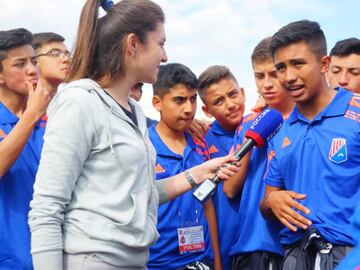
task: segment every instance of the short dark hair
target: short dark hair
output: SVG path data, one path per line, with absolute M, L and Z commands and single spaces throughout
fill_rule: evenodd
M 260 63 L 264 62 L 268 60 L 273 60 L 272 58 L 271 45 L 270 47 L 272 38 L 271 37 L 267 37 L 259 42 L 255 47 L 252 53 L 251 58 L 252 64 L 256 63 Z
M 304 42 L 308 45 L 310 49 L 319 60 L 327 54 L 327 50 L 326 39 L 324 33 L 321 29 L 319 23 L 313 21 L 305 20 L 302 20 L 290 23 L 279 30 L 273 35 L 271 43 L 271 51 L 273 56 L 275 55 L 276 51 L 280 48 L 296 43 L 300 42 Z
M 7 51 L 13 48 L 14 48 L 26 45 L 30 45 L 33 39 L 32 33 L 29 31 L 23 28 L 16 28 L 18 29 L 14 29 L 6 31 L 0 31 L 0 73 L 2 70 L 2 62 L 7 56 Z
M 338 41 L 335 45 L 331 50 L 330 52 L 330 56 L 343 56 L 341 57 L 347 56 L 351 54 L 356 54 L 360 55 L 360 40 L 354 37 L 353 37 L 351 38 L 350 38 Z
M 167 93 L 169 92 L 171 88 L 178 84 L 182 84 L 186 85 L 190 89 L 197 89 L 198 83 L 196 76 L 188 67 L 182 64 L 176 63 L 168 63 L 170 64 L 161 65 L 159 69 L 159 73 L 158 74 L 156 83 L 153 84 L 153 94 L 158 96 L 161 98 Z
M 33 34 L 33 38 L 32 45 L 35 50 L 40 48 L 45 44 L 52 42 L 64 42 L 65 40 L 66 39 L 62 36 L 56 33 L 52 32 L 41 32 L 43 33 L 39 33 Z
M 220 65 L 216 65 L 208 67 L 205 71 L 203 71 L 198 78 L 199 82 L 198 91 L 201 98 L 204 103 L 206 102 L 204 99 L 205 93 L 208 87 L 209 87 L 213 84 L 217 83 L 222 80 L 225 79 L 231 79 L 237 83 L 237 80 L 228 67 Z

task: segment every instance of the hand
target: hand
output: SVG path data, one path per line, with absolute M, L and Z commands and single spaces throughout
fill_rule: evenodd
M 266 103 L 264 99 L 260 94 L 259 97 L 255 104 L 253 108 L 250 109 L 255 113 L 260 112 L 266 107 Z
M 200 165 L 196 166 L 192 168 L 192 173 L 193 177 L 198 185 L 206 179 L 212 178 L 216 173 L 222 181 L 226 180 L 235 173 L 239 171 L 240 162 L 232 155 L 228 155 L 226 156 L 212 159 Z
M 26 110 L 27 113 L 32 113 L 36 115 L 39 119 L 46 113 L 46 110 L 54 94 L 55 93 L 51 93 L 43 87 L 41 82 L 39 80 L 38 82 L 35 86 L 29 82 L 25 82 L 28 89 L 28 98 Z
M 202 140 L 205 134 L 206 134 L 210 127 L 210 123 L 208 123 L 208 122 L 196 119 L 194 119 L 191 124 L 188 130 L 189 134 L 196 139 L 201 140 Z
M 267 205 L 272 211 L 274 215 L 278 218 L 281 223 L 294 232 L 297 231 L 297 227 L 301 228 L 305 230 L 312 224 L 310 220 L 306 218 L 294 210 L 298 210 L 308 215 L 310 214 L 310 210 L 295 200 L 302 200 L 306 198 L 306 194 L 300 194 L 292 191 L 282 190 L 278 191 L 274 191 L 270 193 L 267 199 Z

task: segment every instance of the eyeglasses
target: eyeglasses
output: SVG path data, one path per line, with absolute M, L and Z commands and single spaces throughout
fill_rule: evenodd
M 63 58 L 65 56 L 69 58 L 70 58 L 71 55 L 69 51 L 65 51 L 65 52 L 58 49 L 50 49 L 49 51 L 41 54 L 36 55 L 36 59 L 37 58 L 41 56 L 49 56 L 55 58 Z

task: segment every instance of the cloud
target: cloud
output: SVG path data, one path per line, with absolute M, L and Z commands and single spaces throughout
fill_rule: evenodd
M 198 75 L 208 66 L 216 64 L 222 64 L 228 66 L 236 76 L 240 84 L 244 86 L 247 93 L 247 108 L 251 107 L 257 97 L 250 61 L 250 57 L 253 47 L 263 38 L 271 35 L 283 25 L 295 20 L 306 18 L 319 21 L 332 45 L 337 39 L 353 36 L 360 36 L 360 24 L 357 13 L 360 7 L 360 2 L 356 0 L 336 1 L 320 0 L 316 1 L 308 0 L 221 0 L 154 0 L 164 9 L 166 16 L 166 23 L 165 27 L 167 35 L 166 47 L 170 62 L 180 62 L 187 65 Z M 33 32 L 50 31 L 58 32 L 66 37 L 66 44 L 71 48 L 76 34 L 81 9 L 85 0 L 53 0 L 49 1 L 31 0 L 18 0 L 14 1 L 0 1 L 1 14 L 0 19 L 1 30 L 19 27 L 24 27 Z M 159 114 L 151 107 L 151 98 L 152 92 L 149 86 L 145 86 L 144 97 L 141 102 L 145 112 L 156 119 Z M 200 112 L 199 117 L 204 116 Z

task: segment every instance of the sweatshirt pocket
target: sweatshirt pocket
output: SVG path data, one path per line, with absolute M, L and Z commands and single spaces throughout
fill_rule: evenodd
M 154 230 L 155 225 L 153 219 L 149 217 L 154 215 L 152 207 L 153 203 L 151 201 L 151 190 L 147 188 L 139 191 L 132 192 L 130 195 L 132 203 L 131 204 L 131 211 L 127 210 L 127 214 L 131 212 L 131 217 L 125 219 L 129 222 L 123 223 L 101 217 L 92 221 L 88 227 L 88 235 L 91 239 L 95 239 L 105 241 L 109 241 L 122 244 L 126 246 L 130 246 L 133 248 L 148 248 L 151 243 L 156 239 L 157 235 L 156 230 Z M 121 216 L 121 213 L 116 214 Z

